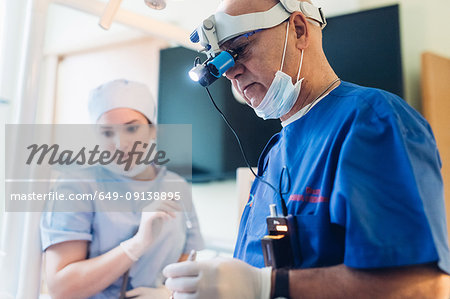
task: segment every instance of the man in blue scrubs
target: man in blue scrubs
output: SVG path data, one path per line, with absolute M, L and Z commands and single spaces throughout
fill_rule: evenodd
M 260 158 L 258 165 L 258 175 L 275 186 L 280 186 L 289 214 L 296 218 L 299 249 L 294 253 L 296 258 L 294 267 L 288 270 L 273 270 L 265 267 L 260 239 L 267 234 L 266 218 L 269 214 L 269 204 L 279 204 L 279 196 L 266 184 L 256 179 L 241 221 L 234 259 L 183 263 L 170 265 L 163 271 L 168 278 L 166 285 L 175 292 L 175 298 L 352 298 L 449 298 L 450 257 L 447 238 L 442 179 L 440 173 L 441 163 L 432 131 L 425 119 L 402 99 L 385 91 L 363 87 L 340 81 L 328 62 L 322 48 L 322 34 L 320 26 L 296 10 L 284 23 L 224 43 L 221 48 L 240 51 L 236 65 L 226 72 L 226 76 L 254 109 L 257 115 L 265 119 L 279 118 L 284 128 L 269 141 Z M 233 16 L 266 11 L 278 3 L 274 0 L 225 0 L 218 9 Z

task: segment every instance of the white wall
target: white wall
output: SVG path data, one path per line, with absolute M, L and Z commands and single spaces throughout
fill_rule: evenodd
M 420 69 L 421 57 L 421 53 L 425 51 L 432 51 L 446 57 L 450 57 L 450 1 L 446 0 L 399 0 L 395 1 L 389 0 L 359 0 L 362 9 L 369 8 L 373 8 L 398 3 L 400 6 L 400 18 L 402 54 L 405 83 L 405 97 L 407 101 L 417 109 L 421 109 Z
M 237 236 L 238 226 L 240 218 L 236 181 L 234 180 L 227 180 L 225 181 L 196 184 L 192 185 L 192 192 L 193 200 L 197 213 L 202 234 L 205 240 L 206 247 L 211 249 L 223 251 L 229 253 L 233 252 L 235 243 Z
M 124 44 L 66 56 L 59 64 L 56 97 L 56 111 L 54 123 L 90 123 L 87 108 L 87 103 L 89 92 L 101 84 L 111 80 L 123 78 L 144 83 L 150 88 L 156 103 L 157 99 L 157 95 L 159 71 L 159 50 L 167 44 L 161 41 L 156 40 L 149 38 L 133 41 Z
M 8 118 L 9 108 L 9 103 L 4 100 L 2 101 L 0 98 L 0 141 L 1 139 L 0 146 L 0 234 L 2 231 L 2 221 L 4 213 L 5 205 L 5 159 L 5 123 Z M 1 252 L 0 254 L 0 260 L 1 258 Z M 0 238 L 1 241 L 1 235 Z
M 61 5 L 53 4 L 49 6 L 44 51 L 46 55 L 52 54 L 63 55 L 96 48 L 128 41 L 138 38 L 147 37 L 147 35 L 143 33 L 120 24 L 114 23 L 108 31 L 104 30 L 98 25 L 99 17 L 79 11 Z
M 10 1 L 2 0 L 0 4 L 0 97 L 8 100 L 12 102 L 15 100 L 18 77 L 20 56 L 22 53 L 24 22 L 26 11 L 26 0 L 18 0 Z M 1 122 L 7 118 L 0 118 Z
M 17 94 L 17 85 L 19 74 L 19 64 L 21 51 L 23 43 L 23 35 L 25 14 L 26 0 L 16 0 L 14 1 L 0 1 L 0 234 L 2 230 L 2 220 L 4 216 L 4 200 L 5 188 L 4 184 L 5 176 L 4 158 L 5 148 L 5 137 L 4 132 L 6 123 L 12 122 L 11 115 L 12 110 L 11 105 L 16 100 Z

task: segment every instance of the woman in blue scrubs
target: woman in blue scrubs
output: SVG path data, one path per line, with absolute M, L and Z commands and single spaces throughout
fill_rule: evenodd
M 64 175 L 53 189 L 58 192 L 77 194 L 118 192 L 116 194 L 130 194 L 151 192 L 155 193 L 176 188 L 183 197 L 180 202 L 170 201 L 131 201 L 132 207 L 128 206 L 123 212 L 108 211 L 108 202 L 95 200 L 89 203 L 91 209 L 81 210 L 86 203 L 71 203 L 71 212 L 59 212 L 61 207 L 54 203 L 48 207 L 41 220 L 42 249 L 45 253 L 46 280 L 52 298 L 118 298 L 123 289 L 129 291 L 127 295 L 137 295 L 154 298 L 168 298 L 170 292 L 164 287 L 161 271 L 165 265 L 185 259 L 189 251 L 202 249 L 203 243 L 195 211 L 192 206 L 188 184 L 180 176 L 154 164 L 138 164 L 134 161 L 131 169 L 125 170 L 124 166 L 114 163 L 102 166 L 93 166 L 65 175 L 72 180 L 64 180 Z M 154 129 L 149 124 L 155 124 L 155 106 L 148 88 L 142 84 L 121 79 L 104 84 L 91 93 L 89 104 L 89 112 L 99 134 L 99 143 L 109 151 L 121 150 L 127 155 L 135 141 L 152 143 L 155 137 Z M 141 212 L 143 205 L 147 205 L 144 212 Z

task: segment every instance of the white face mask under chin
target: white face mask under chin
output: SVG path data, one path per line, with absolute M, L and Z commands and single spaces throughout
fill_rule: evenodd
M 282 71 L 286 51 L 289 28 L 289 22 L 287 22 L 286 36 L 280 70 L 277 71 L 273 80 L 266 94 L 260 104 L 254 108 L 255 113 L 261 118 L 265 119 L 278 119 L 289 112 L 294 105 L 301 91 L 301 84 L 304 78 L 299 80 L 303 59 L 304 50 L 302 50 L 301 55 L 299 68 L 295 85 L 292 82 L 292 78 L 287 74 Z
M 128 170 L 125 170 L 125 165 L 127 164 L 120 164 L 120 165 L 115 162 L 113 162 L 103 166 L 105 167 L 105 168 L 114 173 L 120 175 L 128 177 L 134 177 L 144 172 L 151 164 L 144 164 L 146 163 L 136 164 Z M 150 139 L 146 148 L 142 156 L 141 160 L 145 159 L 153 143 L 157 144 L 156 143 L 155 139 Z M 148 160 L 150 161 L 154 159 L 156 152 L 156 147 L 151 154 L 151 155 Z

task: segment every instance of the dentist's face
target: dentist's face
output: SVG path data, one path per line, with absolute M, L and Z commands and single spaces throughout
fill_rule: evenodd
M 149 125 L 149 122 L 145 116 L 139 112 L 128 108 L 117 108 L 106 112 L 98 119 L 97 124 L 100 141 L 103 149 L 113 153 L 117 150 L 124 151 L 124 160 L 128 159 L 128 154 L 132 149 L 135 142 L 140 141 L 141 143 L 135 147 L 135 151 L 146 151 L 142 144 L 148 143 L 151 138 L 155 138 L 156 134 L 153 126 Z M 137 158 L 134 154 L 135 160 Z
M 258 106 L 267 92 L 272 82 L 276 72 L 280 69 L 284 44 L 285 22 L 281 25 L 258 32 L 248 38 L 242 37 L 229 41 L 222 46 L 223 49 L 230 49 L 238 53 L 238 58 L 234 67 L 230 68 L 225 74 L 239 93 L 243 96 L 247 103 L 254 108 Z
M 230 68 L 225 74 L 239 93 L 243 96 L 247 103 L 253 107 L 257 107 L 261 102 L 268 90 L 272 82 L 276 72 L 280 69 L 286 32 L 286 22 L 280 25 L 258 32 L 247 38 L 234 39 L 225 43 L 221 48 L 224 50 L 228 49 L 237 50 L 240 54 L 234 67 Z M 267 11 L 279 2 L 275 0 L 225 0 L 221 2 L 218 10 L 234 16 L 258 12 Z M 295 63 L 286 63 L 291 61 L 291 49 L 287 49 L 285 64 L 282 70 L 290 75 L 295 72 Z M 290 39 L 296 34 L 290 34 Z M 293 45 L 292 40 L 287 45 Z

